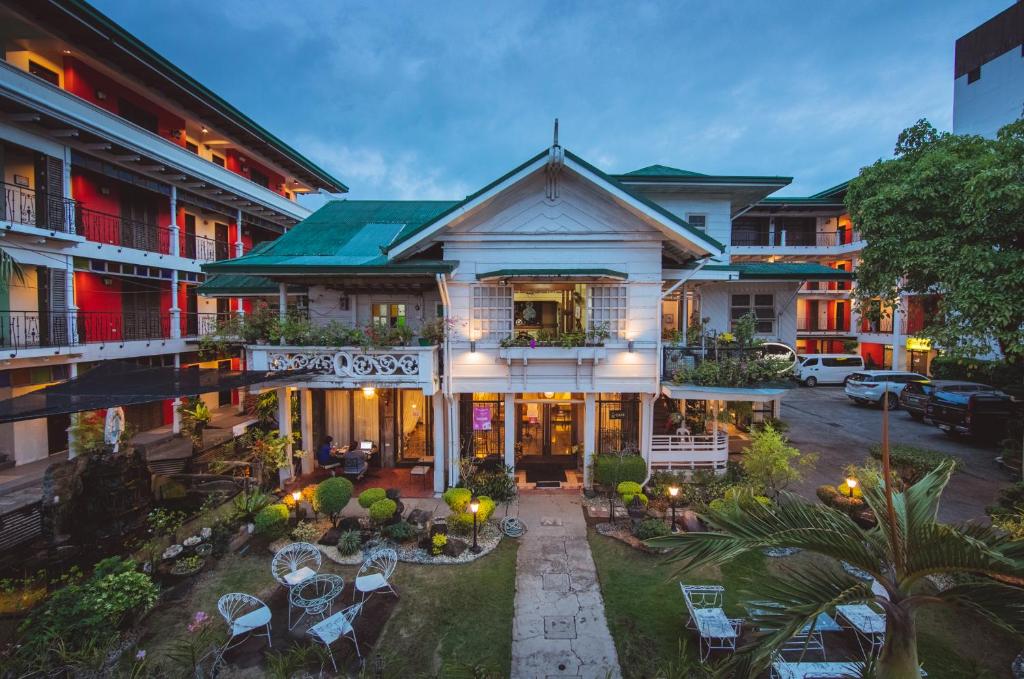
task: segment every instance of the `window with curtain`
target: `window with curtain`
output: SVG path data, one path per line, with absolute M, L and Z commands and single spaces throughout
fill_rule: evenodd
M 471 318 L 471 339 L 487 341 L 499 341 L 511 335 L 513 326 L 513 291 L 511 286 L 502 286 L 481 285 L 473 287 Z
M 588 331 L 606 325 L 611 339 L 625 339 L 627 316 L 628 289 L 626 285 L 589 285 L 587 289 Z

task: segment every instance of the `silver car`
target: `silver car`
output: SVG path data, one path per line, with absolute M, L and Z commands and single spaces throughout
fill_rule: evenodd
M 881 406 L 883 402 L 883 398 L 887 399 L 889 409 L 894 410 L 899 407 L 899 396 L 906 384 L 913 381 L 927 381 L 927 377 L 923 375 L 905 371 L 883 370 L 855 372 L 847 379 L 844 390 L 845 394 L 856 403 L 863 405 L 871 403 Z

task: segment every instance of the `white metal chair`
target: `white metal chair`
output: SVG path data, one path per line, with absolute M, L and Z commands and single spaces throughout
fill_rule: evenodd
M 712 650 L 727 650 L 735 652 L 737 642 L 741 634 L 742 620 L 728 618 L 723 610 L 724 587 L 716 585 L 686 585 L 679 583 L 689 614 L 689 622 L 687 626 L 697 631 L 702 662 L 707 660 Z
M 367 596 L 381 590 L 386 589 L 397 597 L 400 596 L 389 581 L 398 562 L 397 552 L 393 549 L 388 548 L 375 551 L 363 562 L 355 578 L 353 590 L 353 601 L 358 591 L 362 596 L 361 601 L 365 601 Z
M 361 659 L 358 643 L 354 627 L 354 621 L 363 608 L 363 602 L 352 605 L 334 614 L 309 628 L 308 633 L 321 643 L 325 645 L 335 671 L 338 671 L 331 647 L 332 643 L 345 636 L 350 636 L 357 652 L 357 657 Z
M 297 542 L 286 545 L 275 554 L 272 561 L 272 575 L 277 582 L 285 587 L 289 593 L 288 624 L 292 629 L 290 595 L 292 588 L 301 584 L 316 574 L 320 568 L 322 556 L 320 550 L 314 545 L 304 542 Z
M 861 675 L 862 663 L 854 662 L 788 662 L 779 655 L 775 655 L 771 669 L 771 679 L 852 679 Z
M 236 644 L 231 642 L 237 637 L 244 636 L 260 628 L 265 628 L 269 647 L 271 644 L 271 611 L 260 599 L 245 593 L 230 593 L 222 596 L 218 601 L 218 609 L 227 623 L 229 635 L 228 641 L 220 651 L 221 655 Z M 243 643 L 245 639 L 238 642 Z

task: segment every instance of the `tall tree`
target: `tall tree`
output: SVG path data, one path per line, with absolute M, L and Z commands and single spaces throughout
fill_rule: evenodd
M 950 354 L 971 357 L 988 351 L 994 341 L 1010 363 L 1024 364 L 1024 142 L 1024 119 L 1003 127 L 995 140 L 938 132 L 924 119 L 900 134 L 893 159 L 879 161 L 863 169 L 850 184 L 846 200 L 852 218 L 867 243 L 856 271 L 858 301 L 866 314 L 868 299 L 897 300 L 900 292 L 919 294 L 938 293 L 938 307 L 921 334 Z

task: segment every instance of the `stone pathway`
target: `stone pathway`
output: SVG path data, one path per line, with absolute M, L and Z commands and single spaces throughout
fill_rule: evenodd
M 519 516 L 529 528 L 518 549 L 511 675 L 514 679 L 545 679 L 549 677 L 580 677 L 598 679 L 617 679 L 621 677 L 615 648 L 607 624 L 595 566 L 586 537 L 586 527 L 579 495 L 555 490 L 521 493 Z

